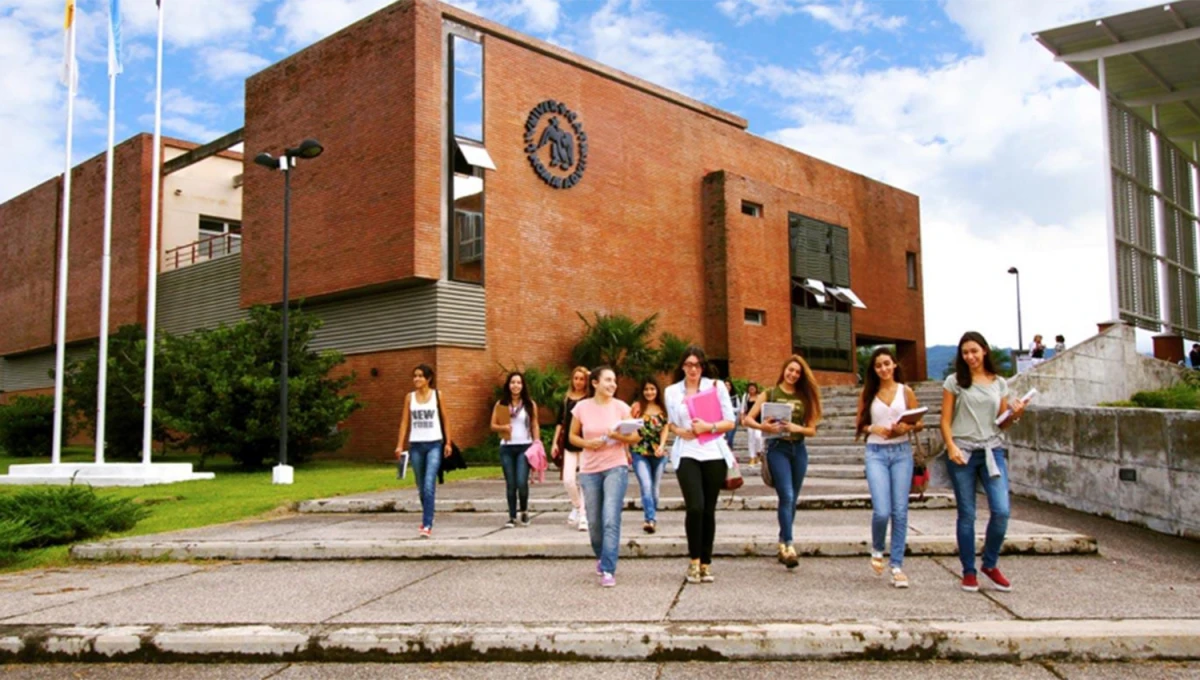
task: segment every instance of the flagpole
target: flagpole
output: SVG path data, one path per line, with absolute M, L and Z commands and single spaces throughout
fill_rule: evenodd
M 64 378 L 69 244 L 72 167 L 72 148 L 74 101 L 76 89 L 75 62 L 76 35 L 73 20 L 73 8 L 69 8 L 67 45 L 67 65 L 66 76 L 68 92 L 67 99 L 67 117 L 65 162 L 61 222 L 61 236 L 58 281 L 58 296 L 57 305 L 54 416 L 52 439 L 52 464 L 60 464 L 63 434 L 64 409 L 63 388 Z
M 115 125 L 116 78 L 120 70 L 120 0 L 109 0 L 109 82 L 108 141 L 106 153 L 106 164 L 101 296 L 98 362 L 97 410 L 95 446 L 95 463 L 103 464 L 106 439 L 107 368 L 109 349 L 109 321 L 111 286 L 111 237 L 112 231 Z
M 159 211 L 162 160 L 161 153 L 162 93 L 164 13 L 163 0 L 157 0 L 158 9 L 155 116 L 152 157 L 152 188 L 151 195 L 146 326 L 146 339 L 143 440 L 142 463 L 148 466 L 151 462 L 154 385 L 154 371 L 156 328 L 157 275 L 159 260 L 158 245 Z

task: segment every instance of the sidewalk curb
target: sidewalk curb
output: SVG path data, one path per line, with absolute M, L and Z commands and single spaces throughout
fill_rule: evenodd
M 1005 661 L 1049 659 L 1079 661 L 1200 660 L 1200 619 L 1154 619 L 1150 620 L 1063 620 L 964 622 L 946 621 L 877 621 L 842 623 L 711 624 L 702 622 L 599 624 L 508 624 L 294 625 L 63 627 L 49 626 L 0 626 L 0 662 L 119 661 L 163 662 L 238 661 L 672 661 L 897 660 L 932 659 Z
M 363 498 L 332 498 L 304 501 L 299 504 L 299 512 L 305 514 L 362 513 L 418 513 L 422 511 L 419 499 L 412 497 L 399 499 Z M 828 495 L 801 497 L 797 504 L 799 510 L 854 509 L 869 509 L 872 505 L 868 494 L 832 494 Z M 507 512 L 507 501 L 503 498 L 468 500 L 437 500 L 435 504 L 436 512 Z M 777 510 L 778 496 L 743 496 L 723 494 L 718 503 L 718 510 Z M 948 493 L 931 493 L 922 499 L 912 498 L 909 503 L 909 510 L 932 509 L 946 509 L 955 507 L 954 496 Z M 529 498 L 529 512 L 569 512 L 573 506 L 568 498 Z M 682 497 L 666 497 L 660 499 L 657 509 L 661 511 L 684 511 L 685 505 Z M 627 498 L 623 510 L 630 511 L 642 509 L 641 498 Z
M 76 545 L 70 551 L 72 558 L 81 560 L 148 559 L 306 560 L 573 558 L 594 558 L 590 544 L 578 538 L 563 537 L 539 541 L 483 542 L 472 540 L 314 540 L 292 541 L 271 540 L 249 541 L 141 541 L 134 539 Z M 1092 537 L 1073 533 L 1048 533 L 1044 534 L 1013 534 L 1006 537 L 1001 554 L 1095 554 L 1098 542 Z M 849 537 L 830 537 L 796 540 L 794 546 L 800 556 L 869 556 L 869 538 L 856 534 Z M 620 558 L 687 557 L 687 542 L 684 536 L 626 540 L 621 547 Z M 717 539 L 712 554 L 717 557 L 774 557 L 778 546 L 774 538 L 763 536 L 743 539 Z M 954 536 L 918 536 L 908 538 L 908 554 L 916 556 L 953 556 L 959 554 Z

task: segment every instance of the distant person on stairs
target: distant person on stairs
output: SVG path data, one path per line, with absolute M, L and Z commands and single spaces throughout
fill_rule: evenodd
M 904 411 L 917 408 L 918 402 L 914 391 L 902 382 L 902 372 L 895 355 L 888 346 L 876 348 L 872 354 L 857 408 L 856 437 L 867 435 L 865 462 L 866 473 L 872 504 L 872 548 L 870 566 L 876 575 L 882 575 L 885 569 L 884 552 L 889 519 L 891 523 L 891 546 L 888 564 L 893 585 L 898 588 L 908 588 L 909 580 L 902 570 L 906 547 L 908 504 L 914 469 L 913 451 L 907 433 L 921 428 L 899 421 Z
M 800 563 L 793 542 L 793 527 L 798 497 L 808 468 L 808 454 L 804 437 L 814 436 L 821 416 L 820 390 L 810 367 L 802 357 L 794 354 L 785 361 L 776 385 L 759 395 L 744 421 L 748 428 L 761 431 L 767 442 L 766 463 L 773 478 L 778 499 L 779 545 L 778 560 L 789 569 L 794 569 Z M 765 403 L 779 403 L 792 405 L 790 420 L 760 419 Z
M 750 465 L 760 465 L 762 456 L 764 443 L 761 431 L 747 427 L 747 442 Z M 747 392 L 742 402 L 738 420 L 744 423 L 745 416 L 759 395 L 759 388 L 756 382 L 752 382 L 747 385 Z

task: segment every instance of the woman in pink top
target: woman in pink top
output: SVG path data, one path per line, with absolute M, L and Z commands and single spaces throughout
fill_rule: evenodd
M 617 387 L 616 375 L 610 367 L 598 367 L 591 372 L 590 381 L 592 397 L 580 402 L 573 408 L 569 442 L 581 450 L 579 485 L 583 492 L 592 549 L 598 559 L 597 570 L 602 588 L 615 586 L 615 572 L 620 544 L 621 517 L 628 480 L 628 445 L 637 443 L 640 437 L 636 430 L 629 434 L 616 432 L 617 423 L 631 418 L 630 406 L 614 397 Z

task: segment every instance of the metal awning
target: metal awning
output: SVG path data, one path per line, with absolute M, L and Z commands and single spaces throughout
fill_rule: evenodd
M 1094 86 L 1099 87 L 1099 59 L 1104 58 L 1108 94 L 1153 126 L 1195 160 L 1200 152 L 1200 0 L 1174 2 L 1034 33 L 1035 39 Z
M 477 167 L 492 170 L 497 169 L 489 153 L 483 145 L 476 142 L 457 137 L 455 139 L 459 151 L 463 156 L 466 162 L 471 165 Z

